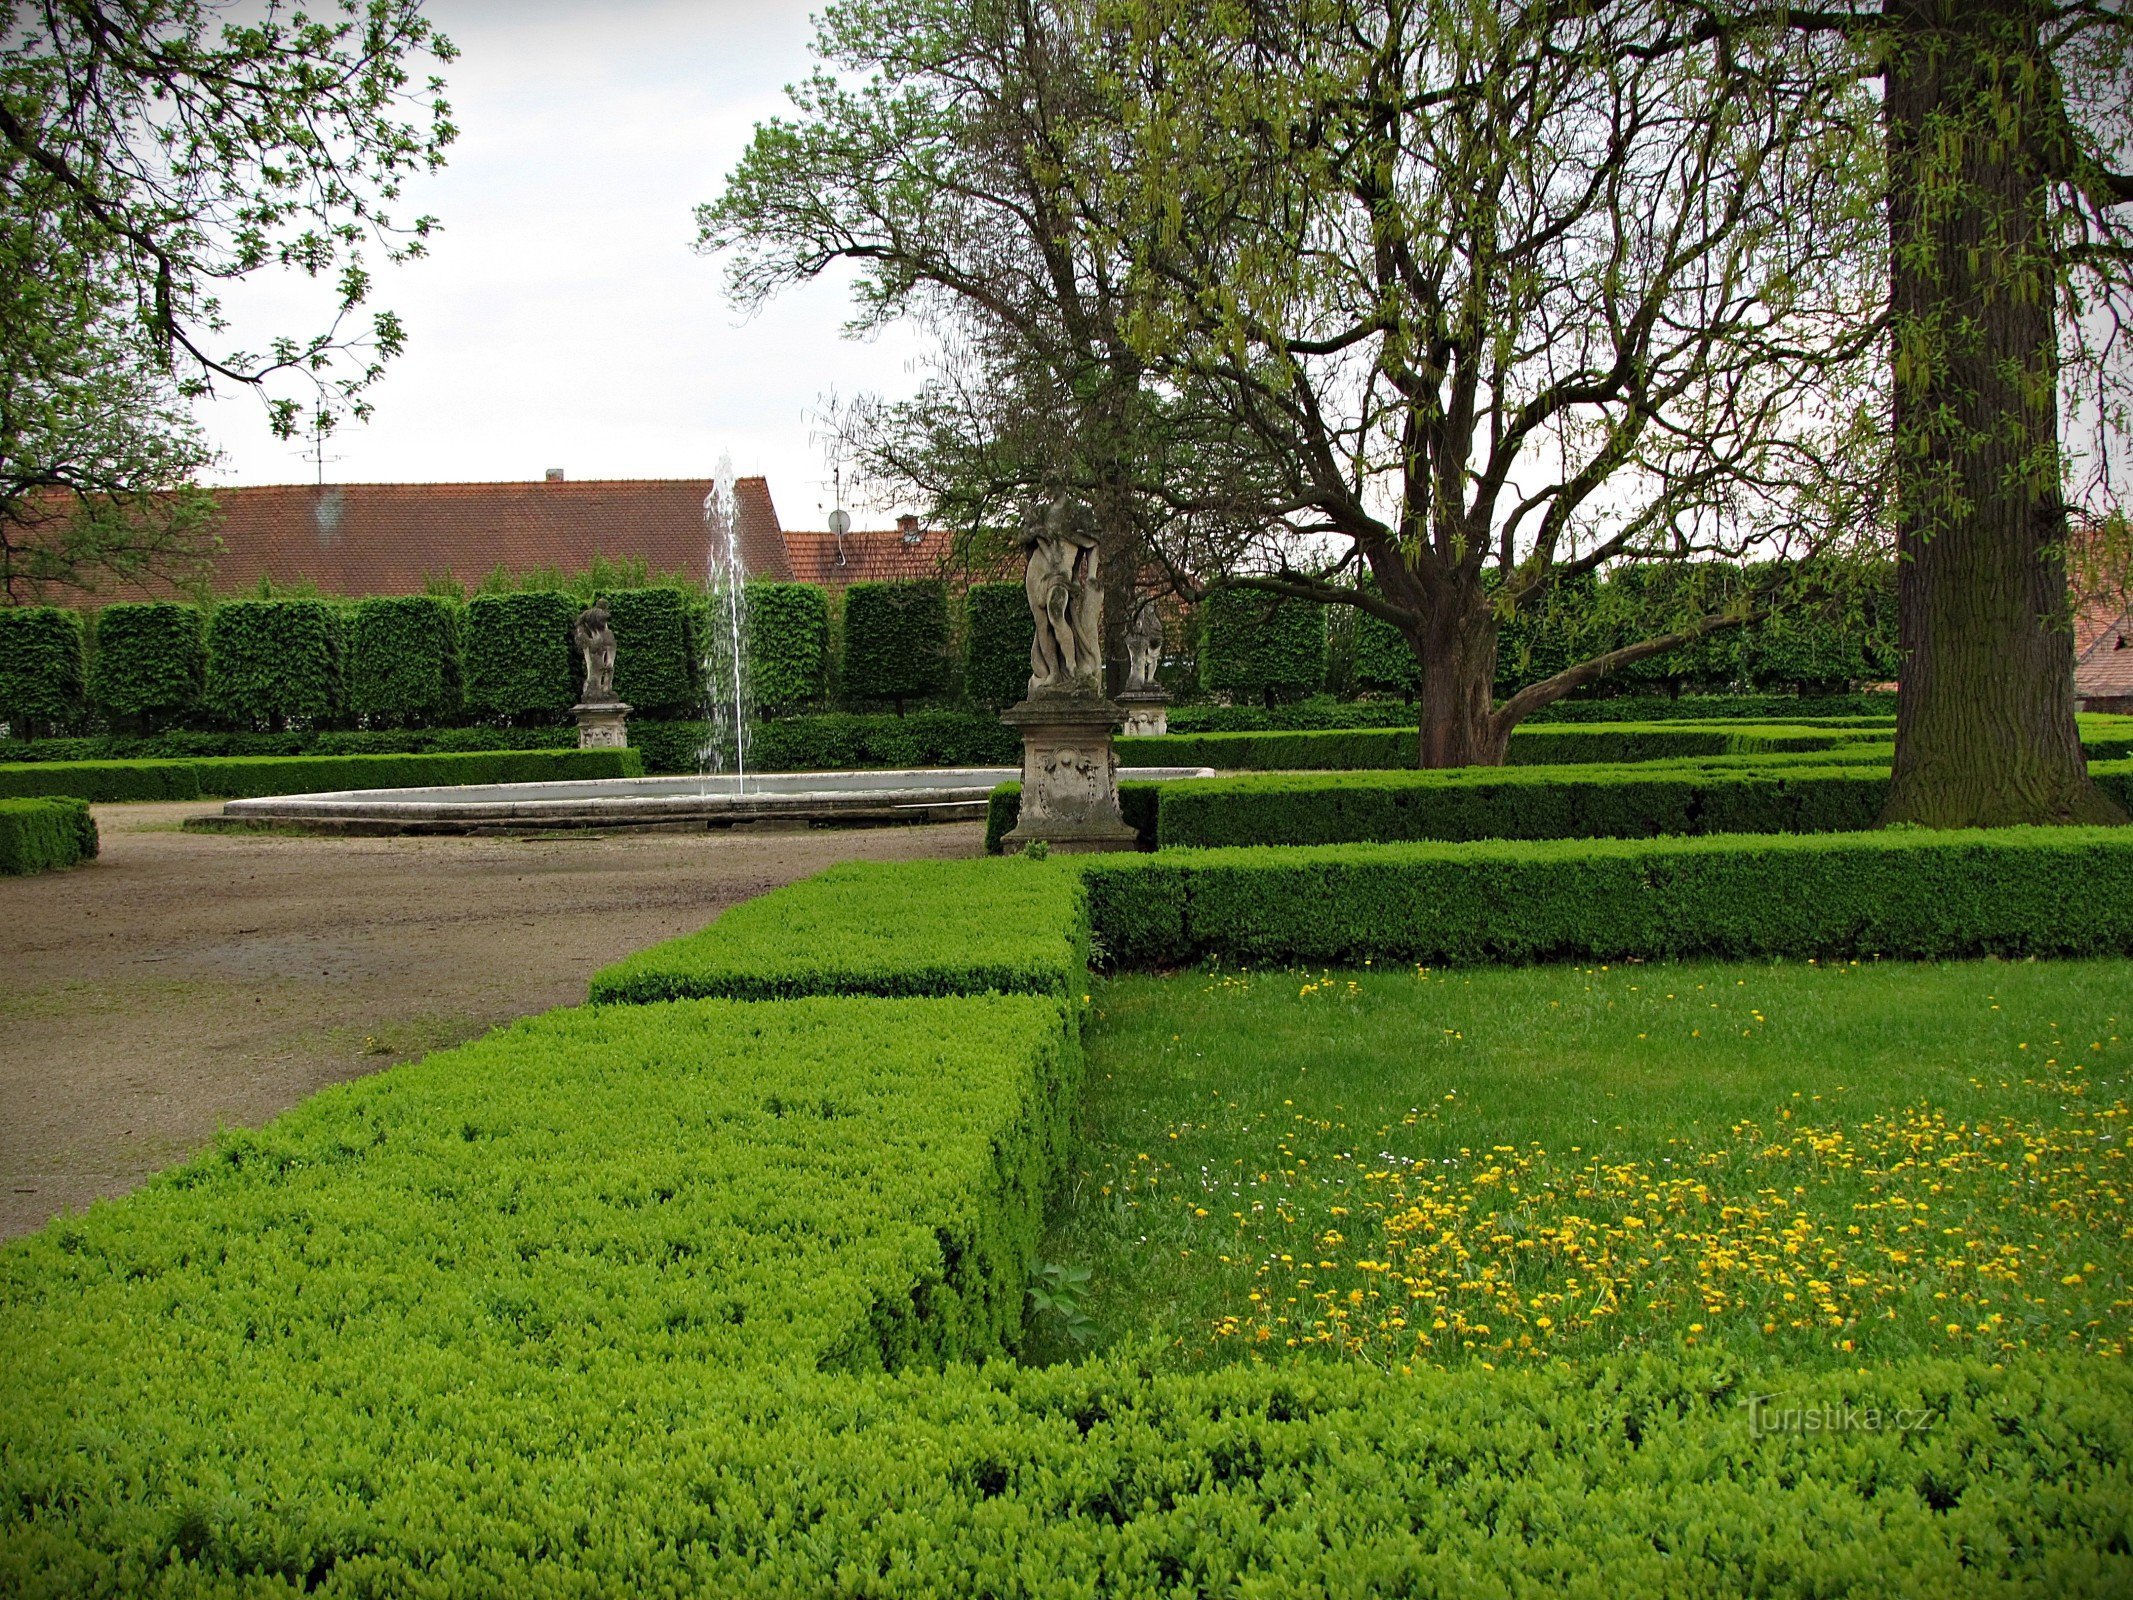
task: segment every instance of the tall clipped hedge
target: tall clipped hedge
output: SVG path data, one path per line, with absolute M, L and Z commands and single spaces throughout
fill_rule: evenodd
M 1391 623 L 1359 608 L 1354 611 L 1353 657 L 1350 677 L 1359 689 L 1411 693 L 1419 687 L 1421 676 L 1420 662 L 1404 635 Z
M 55 606 L 0 609 L 0 718 L 5 718 L 20 737 L 27 727 L 46 722 L 67 722 L 79 717 L 85 709 L 84 632 L 78 614 Z
M 964 690 L 967 698 L 984 705 L 1005 706 L 1024 699 L 1030 677 L 1034 624 L 1025 586 L 1017 583 L 975 584 L 968 590 Z
M 234 601 L 217 606 L 208 623 L 204 704 L 219 716 L 236 724 L 278 726 L 291 717 L 314 721 L 332 718 L 342 709 L 343 619 L 328 602 L 312 599 Z
M 759 712 L 774 714 L 818 705 L 825 697 L 828 689 L 831 629 L 828 594 L 821 586 L 801 583 L 760 581 L 747 584 L 744 647 L 750 698 Z
M 179 716 L 198 708 L 204 688 L 206 653 L 206 618 L 199 608 L 189 604 L 156 602 L 113 604 L 95 618 L 89 688 L 92 701 L 108 716 L 157 718 Z
M 484 716 L 521 718 L 566 713 L 577 698 L 572 629 L 581 608 L 572 595 L 559 591 L 536 590 L 476 596 L 467 603 L 464 638 L 465 694 L 468 712 Z
M 946 686 L 950 627 L 946 586 L 940 579 L 852 584 L 845 596 L 843 693 L 848 700 L 893 700 L 900 711 L 906 699 L 938 695 Z
M 413 727 L 448 720 L 460 712 L 463 696 L 459 606 L 448 600 L 426 594 L 370 598 L 355 605 L 349 622 L 348 710 L 367 718 Z
M 1273 703 L 1310 694 L 1323 683 L 1326 661 L 1326 623 L 1324 607 L 1247 590 L 1216 590 L 1204 598 L 1199 609 L 1201 678 L 1206 689 Z
M 700 692 L 693 658 L 694 634 L 687 592 L 671 585 L 614 591 L 606 597 L 616 647 L 615 694 L 639 715 L 666 718 L 696 711 Z

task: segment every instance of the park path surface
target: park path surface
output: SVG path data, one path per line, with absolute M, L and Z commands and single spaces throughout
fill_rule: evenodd
M 260 1124 L 313 1091 L 458 1042 L 521 1015 L 583 1000 L 591 973 L 628 952 L 705 925 L 720 909 L 845 860 L 972 856 L 983 848 L 979 824 L 809 832 L 577 834 L 528 837 L 333 839 L 267 834 L 185 834 L 179 822 L 215 807 L 183 803 L 98 806 L 102 858 L 75 870 L 0 880 L 0 1239 L 16 1236 L 98 1197 L 120 1193 L 209 1144 L 220 1126 Z

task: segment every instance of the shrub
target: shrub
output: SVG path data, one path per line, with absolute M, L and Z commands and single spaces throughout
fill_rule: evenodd
M 938 695 L 945 687 L 949 636 L 946 586 L 939 579 L 900 582 L 852 584 L 844 598 L 844 652 L 842 690 L 847 700 L 894 700 L 900 714 L 905 700 Z
M 644 766 L 635 750 L 550 749 L 484 752 L 337 756 L 319 755 L 212 758 L 186 761 L 0 763 L 0 795 L 71 795 L 98 802 L 162 799 L 244 798 L 353 789 L 501 783 L 642 776 Z
M 1325 674 L 1326 632 L 1324 607 L 1241 589 L 1211 591 L 1201 602 L 1198 613 L 1202 683 L 1208 690 L 1260 699 L 1267 705 L 1313 693 L 1322 685 Z
M 666 586 L 619 590 L 606 597 L 616 646 L 615 695 L 647 718 L 667 718 L 692 714 L 700 709 L 701 700 L 694 656 L 694 631 L 689 613 L 690 597 L 678 587 Z
M 2133 829 L 2006 829 L 1953 833 L 1898 830 L 1807 837 L 1753 836 L 1708 839 L 1491 841 L 1481 843 L 1227 850 L 1090 857 L 1083 866 L 1094 932 L 1113 963 L 1123 966 L 1171 965 L 1203 956 L 1306 963 L 1391 959 L 1431 964 L 1680 958 L 2041 956 L 2133 953 Z
M 1354 610 L 1351 678 L 1361 688 L 1410 694 L 1419 688 L 1421 677 L 1420 662 L 1404 635 L 1391 623 L 1359 608 Z
M 348 709 L 355 715 L 405 725 L 447 721 L 461 711 L 464 691 L 460 641 L 462 612 L 454 602 L 435 596 L 411 595 L 368 598 L 353 606 L 349 624 Z
M 0 717 L 9 723 L 19 738 L 41 723 L 74 721 L 84 712 L 84 631 L 77 613 L 58 607 L 0 607 Z
M 830 657 L 830 618 L 827 591 L 813 584 L 758 581 L 746 586 L 745 657 L 751 703 L 764 714 L 782 713 L 821 703 L 827 695 Z
M 967 698 L 983 706 L 1004 707 L 1024 699 L 1030 678 L 1034 625 L 1025 586 L 1017 583 L 974 584 L 967 592 L 967 631 L 964 688 Z
M 706 929 L 632 955 L 593 977 L 592 1000 L 641 1002 L 705 996 L 774 1000 L 805 994 L 941 995 L 998 992 L 1044 993 L 1065 998 L 1077 992 L 1088 958 L 1079 878 L 1067 867 L 1047 862 L 968 860 L 901 864 L 849 863 L 731 908 Z
M 1617 837 L 1734 832 L 1822 832 L 1874 827 L 1887 792 L 1888 774 L 1876 765 L 1770 766 L 1694 766 L 1526 768 L 1248 776 L 1170 782 L 1163 786 L 1158 834 L 1163 847 L 1329 843 L 1437 839 Z M 2115 796 L 2133 795 L 2133 762 L 2092 765 L 2098 783 Z
M 477 715 L 504 718 L 531 718 L 564 714 L 576 703 L 580 672 L 571 634 L 581 607 L 571 595 L 549 589 L 477 596 L 467 603 L 464 641 L 467 710 Z
M 749 762 L 751 771 L 822 771 L 1019 765 L 1021 754 L 1019 735 L 990 715 L 938 710 L 914 711 L 902 717 L 887 713 L 823 713 L 752 723 Z M 710 731 L 702 721 L 642 722 L 632 718 L 629 728 L 630 743 L 643 752 L 648 773 L 696 772 L 699 753 Z
M 315 599 L 229 601 L 216 607 L 208 623 L 203 704 L 219 716 L 239 726 L 280 725 L 290 717 L 316 722 L 338 715 L 342 701 L 342 622 L 334 607 Z
M 0 875 L 22 875 L 73 866 L 98 855 L 99 836 L 87 801 L 70 797 L 0 799 Z
M 95 616 L 94 650 L 89 677 L 90 697 L 106 716 L 157 718 L 182 716 L 198 708 L 205 684 L 206 618 L 197 606 L 167 602 L 112 604 Z

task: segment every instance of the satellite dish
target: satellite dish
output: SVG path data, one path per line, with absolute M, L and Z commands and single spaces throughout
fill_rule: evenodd
M 845 510 L 838 508 L 831 512 L 828 519 L 829 530 L 840 539 L 850 530 L 851 518 Z

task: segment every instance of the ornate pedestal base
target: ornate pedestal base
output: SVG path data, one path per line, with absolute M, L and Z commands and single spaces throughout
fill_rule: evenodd
M 1135 849 L 1138 835 L 1121 817 L 1111 733 L 1124 715 L 1119 706 L 1095 696 L 1029 698 L 1006 711 L 1001 720 L 1021 730 L 1024 746 L 1020 821 L 1002 840 L 1007 853 L 1016 853 L 1033 841 L 1042 840 L 1050 850 L 1070 853 Z
M 632 707 L 620 700 L 600 703 L 581 703 L 573 707 L 579 730 L 578 748 L 583 749 L 627 747 L 626 718 Z
M 1167 707 L 1171 696 L 1165 691 L 1158 688 L 1139 691 L 1128 690 L 1120 693 L 1116 699 L 1125 716 L 1123 733 L 1128 736 L 1160 736 L 1167 733 Z

